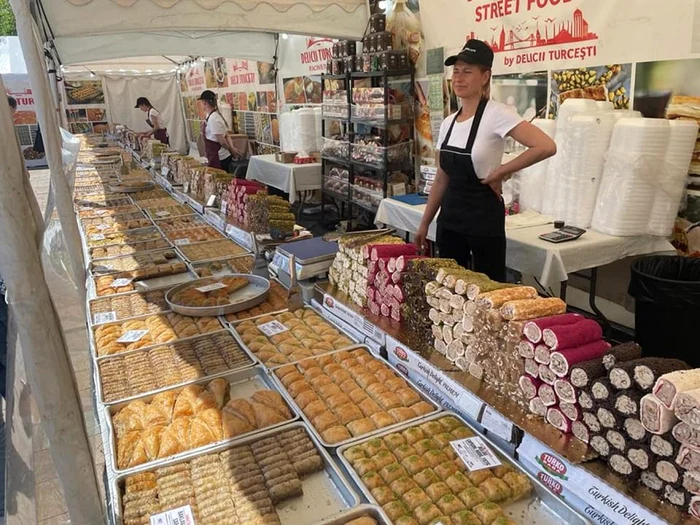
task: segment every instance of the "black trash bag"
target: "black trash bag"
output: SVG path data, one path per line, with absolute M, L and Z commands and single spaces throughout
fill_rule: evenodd
M 700 259 L 675 256 L 650 256 L 639 259 L 633 265 L 629 290 L 629 294 L 637 300 L 662 304 L 671 308 L 700 308 Z

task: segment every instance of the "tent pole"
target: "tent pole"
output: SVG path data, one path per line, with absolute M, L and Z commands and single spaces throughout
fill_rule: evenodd
M 43 56 L 39 51 L 38 39 L 34 31 L 34 23 L 29 11 L 27 0 L 9 0 L 15 14 L 17 31 L 27 67 L 46 150 L 58 215 L 62 228 L 70 257 L 73 278 L 81 297 L 81 305 L 85 305 L 85 271 L 81 255 L 82 250 L 78 227 L 75 217 L 71 192 L 63 170 L 62 159 L 62 147 L 59 128 L 52 100 L 50 89 L 47 83 L 47 73 Z
M 48 436 L 52 458 L 59 476 L 72 523 L 90 525 L 103 523 L 103 513 L 87 435 L 85 431 L 80 403 L 59 319 L 47 285 L 35 236 L 42 223 L 36 224 L 31 211 L 31 201 L 28 197 L 23 162 L 14 140 L 0 141 L 0 183 L 3 189 L 0 193 L 0 236 L 5 247 L 0 251 L 0 273 L 6 281 L 10 303 L 24 355 L 26 370 L 33 397 L 39 409 L 42 427 Z M 13 128 L 8 105 L 0 103 L 0 136 L 13 137 Z M 5 89 L 0 77 L 0 91 Z

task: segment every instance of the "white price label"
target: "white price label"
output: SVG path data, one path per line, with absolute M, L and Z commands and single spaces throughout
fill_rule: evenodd
M 155 213 L 156 216 L 161 217 L 169 216 L 170 214 L 170 212 L 166 210 L 162 210 Z
M 90 241 L 98 241 L 106 239 L 104 234 L 91 234 L 89 238 Z
M 132 278 L 119 278 L 114 280 L 110 286 L 114 288 L 118 288 L 126 286 L 130 284 L 133 280 Z
M 100 224 L 96 226 L 96 229 L 103 231 L 110 228 L 111 226 L 108 224 Z
M 221 212 L 225 215 L 226 215 L 228 207 L 228 202 L 226 201 L 222 201 L 221 206 Z
M 195 525 L 195 521 L 192 512 L 191 505 L 185 506 L 173 509 L 154 515 L 150 516 L 150 525 Z
M 100 324 L 105 323 L 112 322 L 117 320 L 117 316 L 115 311 L 111 311 L 107 312 L 97 313 L 94 315 L 93 324 Z
M 161 168 L 161 174 L 163 177 L 167 177 L 169 174 L 169 168 L 165 166 Z
M 259 325 L 257 328 L 267 336 L 270 337 L 289 330 L 288 328 L 277 320 Z
M 513 423 L 500 414 L 489 406 L 486 406 L 483 412 L 481 423 L 484 428 L 496 435 L 509 442 L 511 441 L 513 434 Z
M 107 213 L 107 210 L 103 209 L 98 209 L 100 210 L 96 210 L 93 212 L 97 215 L 103 215 Z
M 187 238 L 180 238 L 182 239 L 177 239 L 173 242 L 177 245 L 186 245 L 190 244 L 190 240 Z
M 228 287 L 224 283 L 218 282 L 212 284 L 195 288 L 196 290 L 200 292 L 205 293 L 213 291 L 220 289 L 224 289 Z
M 129 330 L 120 337 L 116 342 L 119 343 L 130 343 L 139 341 L 142 338 L 148 333 L 148 330 Z
M 460 440 L 451 441 L 450 443 L 453 448 L 467 467 L 469 471 L 476 471 L 495 467 L 501 465 L 501 461 L 496 456 L 481 438 L 477 436 Z
M 478 421 L 482 409 L 484 404 L 481 400 L 466 390 L 463 389 L 457 402 L 460 409 L 475 420 Z
M 216 195 L 212 195 L 208 198 L 206 206 L 208 207 L 212 207 L 215 205 L 216 199 Z

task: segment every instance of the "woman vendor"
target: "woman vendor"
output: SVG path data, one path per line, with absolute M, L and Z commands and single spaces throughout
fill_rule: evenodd
M 169 136 L 160 113 L 159 111 L 152 106 L 148 98 L 139 96 L 134 107 L 140 109 L 147 114 L 146 122 L 152 130 L 141 134 L 142 136 L 153 137 L 165 145 L 169 145 Z
M 229 172 L 234 158 L 240 157 L 240 153 L 233 145 L 227 133 L 228 127 L 223 115 L 219 112 L 216 94 L 210 90 L 204 90 L 199 98 L 202 102 L 207 116 L 202 125 L 202 137 L 204 141 L 204 148 L 209 167 L 221 169 Z
M 505 208 L 501 193 L 502 182 L 514 173 L 554 155 L 557 146 L 546 134 L 522 118 L 506 105 L 489 99 L 491 74 L 494 55 L 490 47 L 482 41 L 471 39 L 458 54 L 447 58 L 444 65 L 453 67 L 452 84 L 456 96 L 461 99 L 461 110 L 442 121 L 438 140 L 437 172 L 415 241 L 421 249 L 425 248 L 428 229 L 439 208 L 437 243 L 441 257 L 455 259 L 460 265 L 487 274 L 492 280 L 505 281 L 506 240 L 505 235 Z M 506 137 L 511 137 L 529 149 L 506 164 L 501 165 Z

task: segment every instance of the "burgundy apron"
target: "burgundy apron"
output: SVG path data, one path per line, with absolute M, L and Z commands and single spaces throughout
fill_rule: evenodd
M 221 147 L 219 142 L 210 140 L 206 138 L 206 129 L 207 123 L 211 114 L 211 112 L 207 117 L 203 124 L 202 129 L 202 136 L 204 140 L 205 152 L 209 167 L 218 169 L 222 169 L 221 162 L 219 155 L 219 151 Z
M 154 138 L 158 140 L 165 145 L 169 145 L 169 136 L 166 128 L 160 128 L 154 131 Z M 155 128 L 150 119 L 150 110 L 149 112 L 149 118 L 146 119 L 146 123 L 152 128 Z

